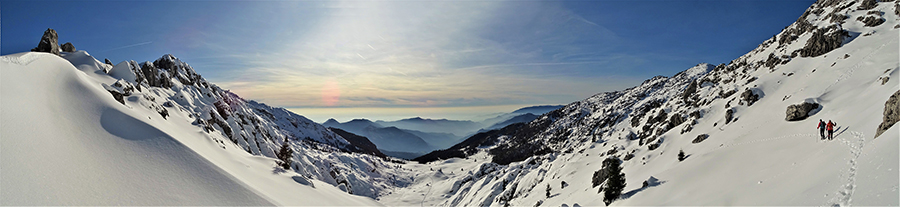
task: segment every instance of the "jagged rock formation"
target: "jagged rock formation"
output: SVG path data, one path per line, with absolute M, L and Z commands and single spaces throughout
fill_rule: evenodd
M 71 42 L 65 42 L 61 47 L 62 51 L 65 52 L 74 52 L 77 50 Z
M 807 42 L 804 48 L 800 49 L 800 57 L 815 57 L 824 54 L 833 50 L 841 46 L 845 38 L 849 37 L 848 31 L 843 30 L 839 25 L 835 25 L 828 27 L 815 30 L 812 36 Z
M 246 100 L 231 92 L 208 82 L 189 65 L 169 53 L 152 62 L 123 61 L 109 70 L 108 74 L 118 80 L 114 85 L 103 85 L 118 102 L 129 106 L 146 108 L 158 112 L 163 119 L 171 113 L 181 113 L 194 120 L 190 123 L 201 129 L 223 148 L 238 147 L 250 154 L 274 158 L 286 139 L 294 152 L 290 168 L 308 178 L 313 178 L 339 187 L 349 193 L 371 197 L 376 197 L 387 187 L 407 183 L 403 177 L 397 177 L 393 174 L 395 169 L 389 168 L 387 163 L 400 162 L 386 157 L 368 139 L 347 133 L 343 136 L 302 116 L 293 113 L 282 108 L 277 108 L 250 100 Z
M 877 138 L 879 136 L 888 129 L 900 120 L 900 90 L 898 90 L 886 101 L 884 105 L 883 120 L 881 124 L 877 128 L 875 137 Z
M 58 36 L 56 31 L 50 28 L 48 28 L 44 33 L 37 47 L 30 51 L 37 52 L 45 52 L 52 53 L 56 55 L 60 55 L 59 51 Z

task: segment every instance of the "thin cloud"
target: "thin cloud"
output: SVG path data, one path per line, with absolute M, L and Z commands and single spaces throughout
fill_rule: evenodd
M 222 85 L 246 97 L 278 105 L 302 107 L 378 107 L 395 106 L 435 107 L 520 104 L 525 103 L 562 103 L 581 99 L 598 91 L 612 90 L 637 81 L 627 78 L 616 79 L 596 78 L 597 74 L 589 71 L 601 65 L 611 65 L 620 57 L 597 57 L 591 48 L 581 48 L 580 41 L 607 41 L 616 36 L 602 27 L 558 6 L 545 6 L 554 2 L 525 3 L 526 17 L 519 14 L 520 10 L 506 8 L 519 2 L 351 2 L 334 2 L 337 6 L 314 23 L 305 23 L 303 35 L 291 40 L 277 39 L 279 47 L 271 50 L 257 51 L 243 55 L 242 61 L 251 67 L 228 76 L 231 80 L 219 81 Z M 340 89 L 339 100 L 323 100 L 321 92 L 329 83 L 323 80 L 335 80 Z M 533 25 L 532 19 L 544 19 Z M 549 33 L 531 34 L 535 31 L 545 31 Z M 275 25 L 291 26 L 289 22 Z
M 134 47 L 145 45 L 147 45 L 153 43 L 152 41 L 146 41 L 148 42 L 143 42 L 129 45 L 118 47 L 102 51 L 100 52 L 107 52 L 117 50 Z

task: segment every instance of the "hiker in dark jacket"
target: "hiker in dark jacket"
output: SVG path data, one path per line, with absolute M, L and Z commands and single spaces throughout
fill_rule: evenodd
M 817 126 L 817 130 L 818 128 L 820 132 L 820 136 L 823 141 L 826 137 L 825 138 L 826 123 L 820 119 L 820 121 Z
M 828 139 L 831 140 L 833 139 L 834 126 L 837 124 L 835 123 L 830 120 L 829 121 L 826 126 L 826 130 L 828 131 Z

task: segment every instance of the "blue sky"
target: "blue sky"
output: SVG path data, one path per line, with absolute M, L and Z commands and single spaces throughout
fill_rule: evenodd
M 169 52 L 190 64 L 207 79 L 244 97 L 287 108 L 321 122 L 331 116 L 345 121 L 355 117 L 390 119 L 407 116 L 463 118 L 481 113 L 509 111 L 521 106 L 570 103 L 597 93 L 628 88 L 656 75 L 669 76 L 702 62 L 725 63 L 749 51 L 797 19 L 814 0 L 654 1 L 225 1 L 4 1 L 0 2 L 0 55 L 22 52 L 34 48 L 46 27 L 59 31 L 60 43 L 69 42 L 99 59 L 108 58 L 116 63 L 125 60 L 151 61 Z

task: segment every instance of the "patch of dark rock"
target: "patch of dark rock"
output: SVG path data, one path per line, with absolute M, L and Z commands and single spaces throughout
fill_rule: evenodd
M 847 15 L 844 14 L 830 13 L 827 18 L 831 20 L 829 21 L 832 23 L 842 23 L 848 18 Z
M 699 135 L 693 140 L 692 141 L 693 144 L 696 144 L 701 142 L 707 139 L 708 137 L 709 139 L 709 135 L 707 134 L 701 134 Z
M 726 112 L 725 117 L 725 124 L 727 124 L 731 122 L 733 118 L 734 111 L 733 107 L 732 109 L 728 109 Z
M 883 118 L 883 122 L 879 124 L 878 129 L 877 127 L 875 138 L 879 136 L 900 120 L 900 90 L 898 90 L 885 102 L 884 107 Z
M 786 112 L 786 116 L 785 121 L 798 121 L 803 120 L 810 116 L 810 112 L 817 109 L 822 105 L 817 104 L 819 103 L 803 102 L 805 103 L 791 105 L 787 107 Z
M 866 27 L 873 27 L 878 26 L 884 23 L 885 21 L 885 19 L 880 17 L 872 16 L 867 16 L 864 18 L 861 16 L 856 19 L 864 23 Z
M 65 52 L 74 52 L 77 50 L 71 42 L 65 42 L 61 47 L 61 49 Z
M 688 102 L 690 97 L 692 97 L 696 92 L 698 85 L 697 81 L 695 80 L 693 80 L 687 87 L 683 93 L 682 95 L 682 99 L 686 102 Z
M 840 47 L 843 43 L 844 39 L 850 36 L 848 32 L 837 26 L 834 25 L 829 27 L 816 30 L 813 34 L 809 39 L 804 47 L 800 49 L 800 57 L 814 57 L 822 55 Z
M 759 100 L 759 94 L 756 94 L 752 89 L 751 91 L 748 87 L 741 95 L 741 100 L 747 103 L 748 106 L 750 106 L 754 103 Z
M 863 0 L 859 7 L 856 8 L 859 10 L 867 10 L 875 8 L 877 5 L 877 1 L 875 0 Z
M 627 161 L 635 157 L 635 155 L 633 154 L 628 154 L 622 159 L 625 161 Z

